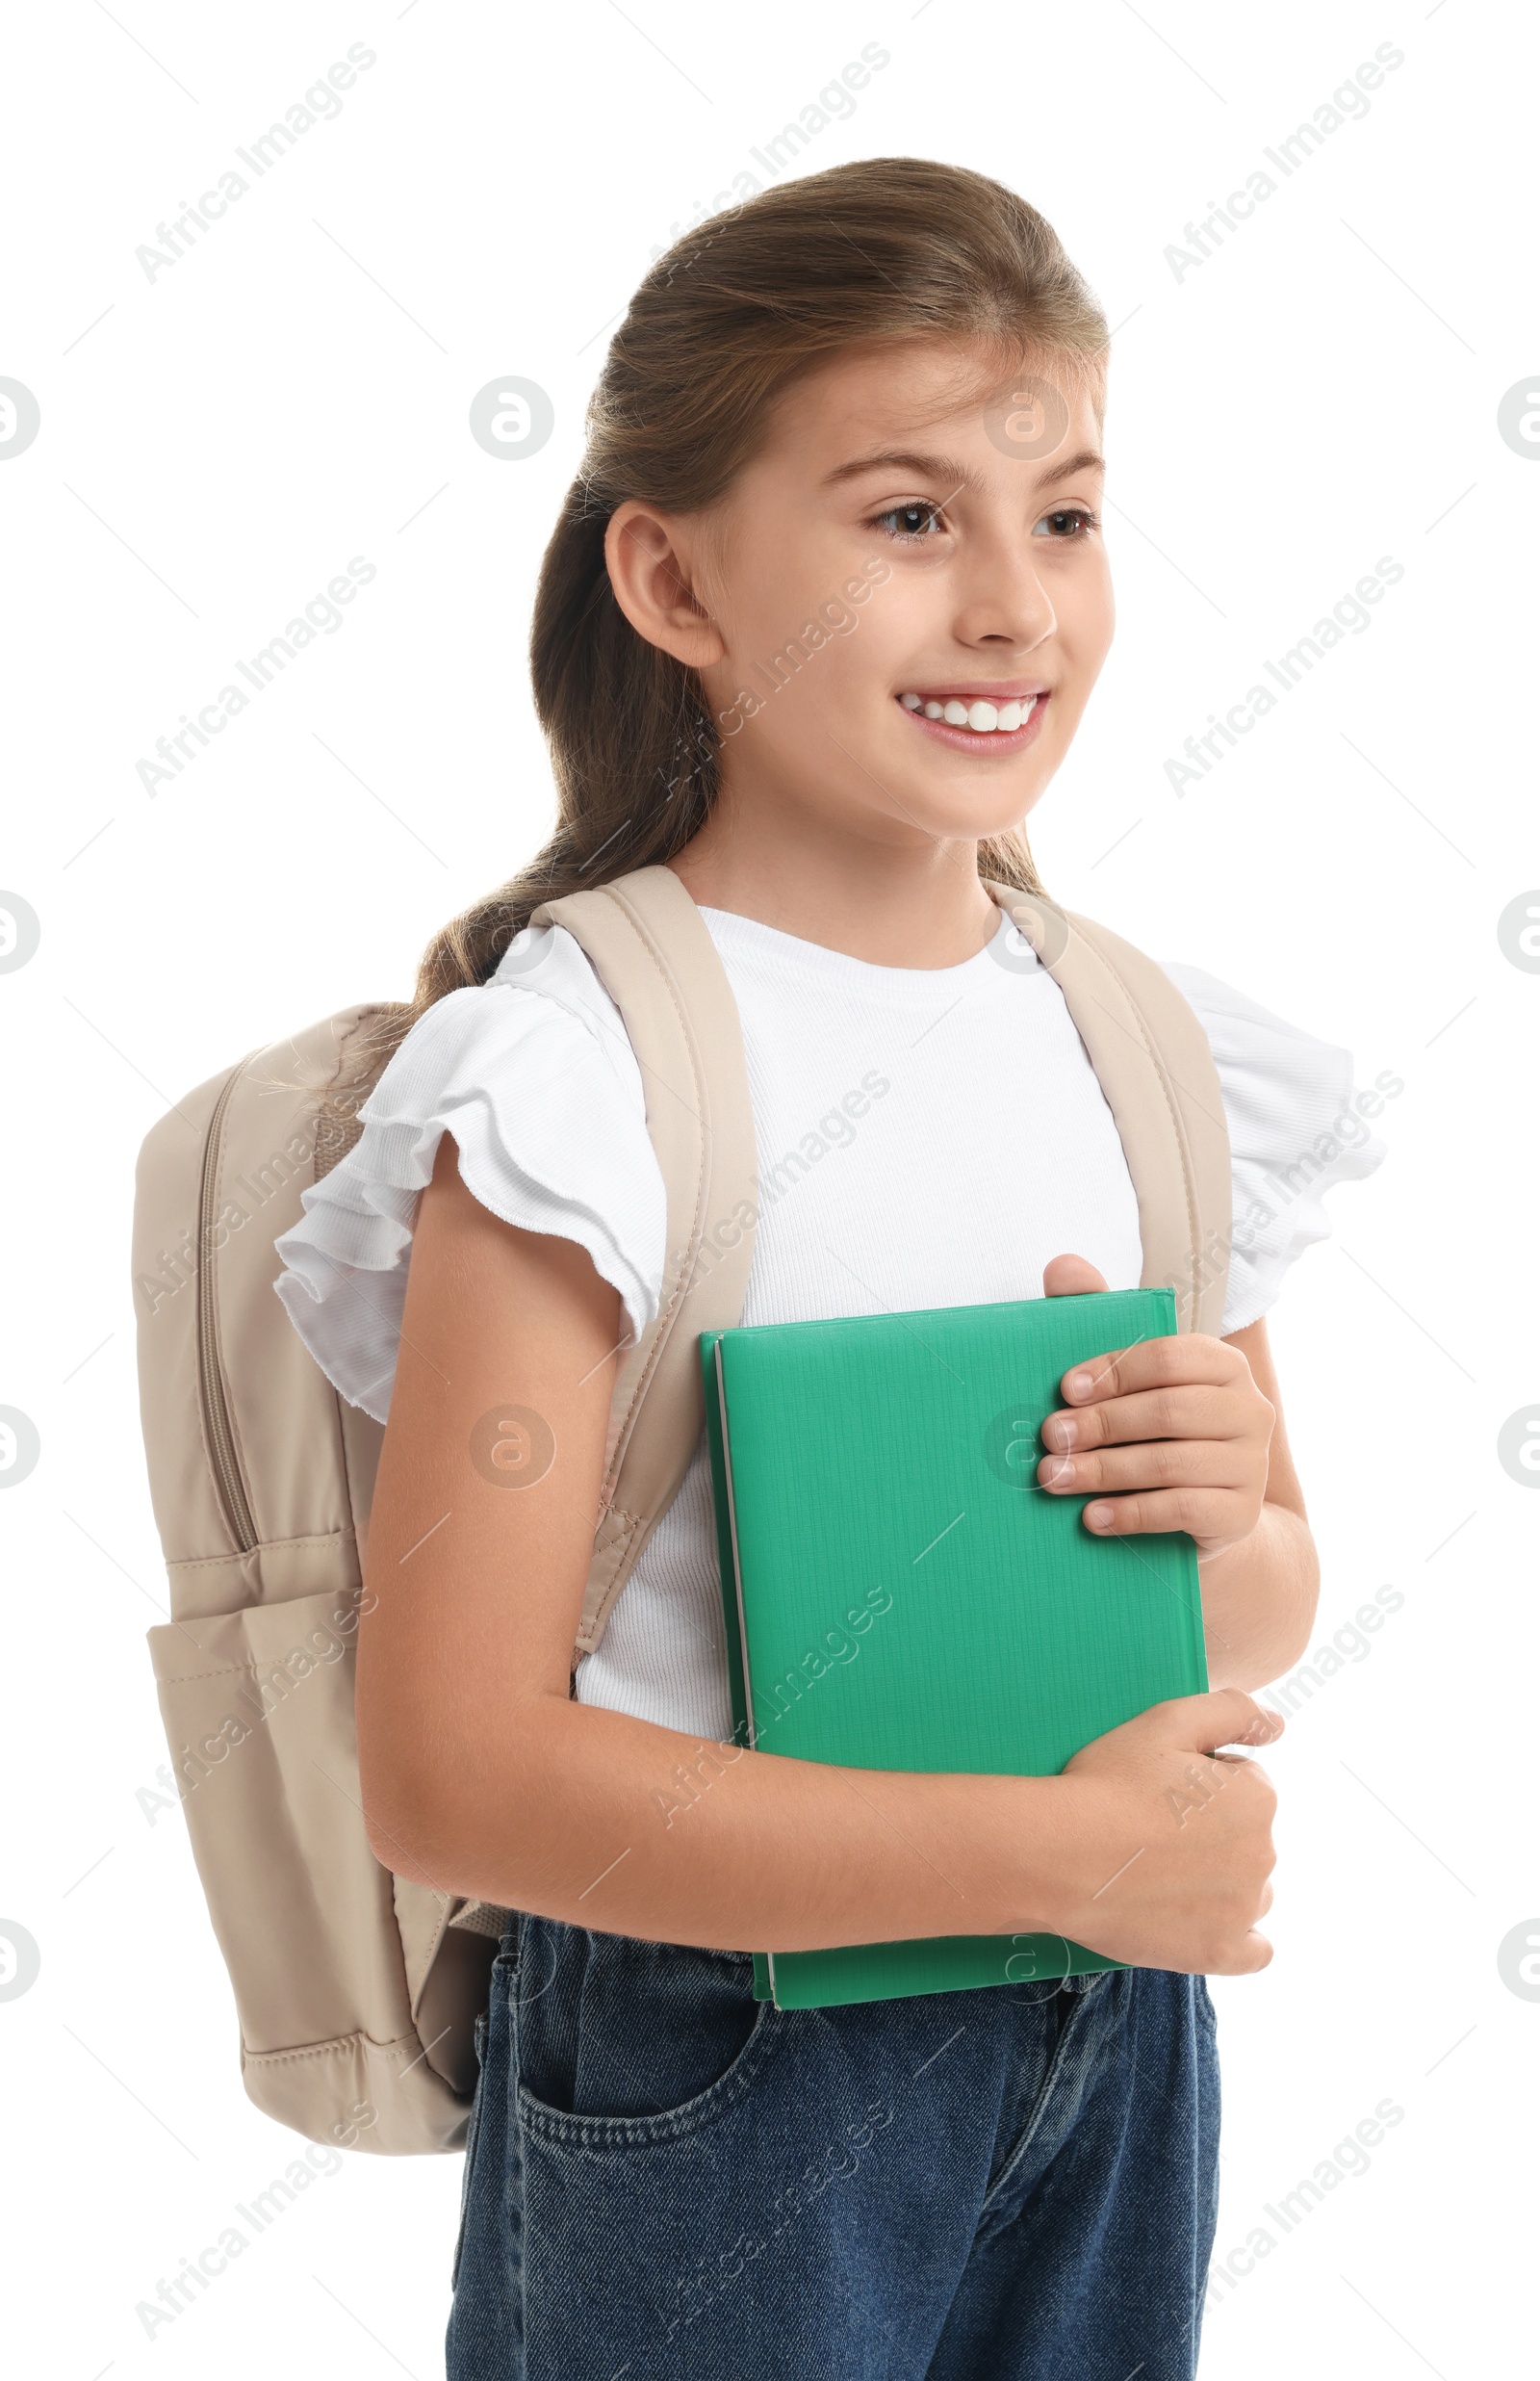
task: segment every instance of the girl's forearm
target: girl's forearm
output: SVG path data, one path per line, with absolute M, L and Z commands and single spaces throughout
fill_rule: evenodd
M 1307 1643 L 1319 1596 L 1319 1560 L 1309 1526 L 1302 1514 L 1269 1501 L 1248 1536 L 1216 1556 L 1199 1560 L 1210 1685 L 1254 1689 L 1279 1676 L 1299 1659 Z
M 396 1872 L 476 1899 L 593 1928 L 723 1950 L 801 1950 L 946 1934 L 1064 1930 L 1060 1921 L 1084 1893 L 1087 1860 L 1076 1840 L 1077 1792 L 1070 1780 L 854 1771 L 715 1744 L 629 1717 L 552 1697 L 535 1697 L 471 1753 L 462 1736 L 450 1769 L 410 1782 L 394 1763 L 390 1789 L 364 1774 L 375 1855 Z

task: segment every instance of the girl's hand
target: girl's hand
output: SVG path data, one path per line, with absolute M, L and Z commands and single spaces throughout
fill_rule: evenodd
M 1065 1841 L 1077 1880 L 1060 1904 L 1056 1923 L 1069 1939 L 1133 1965 L 1224 1975 L 1254 1972 L 1271 1961 L 1272 1946 L 1256 1928 L 1272 1901 L 1274 1789 L 1260 1764 L 1221 1748 L 1270 1743 L 1283 1731 L 1284 1720 L 1238 1690 L 1227 1689 L 1158 1704 L 1081 1749 L 1066 1764 L 1059 1782 L 1070 1790 Z
M 1039 1485 L 1050 1493 L 1091 1495 L 1083 1516 L 1087 1528 L 1101 1536 L 1187 1531 L 1207 1559 L 1245 1539 L 1256 1526 L 1266 1497 L 1274 1409 L 1257 1386 L 1244 1353 L 1220 1338 L 1185 1333 L 1154 1338 L 1087 1359 L 1065 1375 L 1060 1385 L 1066 1404 L 1042 1425 L 1046 1454 L 1038 1468 Z M 1105 1290 L 1108 1284 L 1088 1259 L 1067 1255 L 1054 1259 L 1043 1275 L 1047 1296 Z

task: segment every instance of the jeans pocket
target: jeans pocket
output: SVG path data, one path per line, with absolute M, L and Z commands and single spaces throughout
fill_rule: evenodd
M 1049 2155 L 1071 2116 L 1078 2094 L 1078 2079 L 1101 2037 L 1107 2013 L 1105 1994 L 1078 1989 L 1079 1978 L 1063 1980 L 1049 2003 L 1021 2002 L 1016 2035 L 1017 2079 L 1014 2122 L 999 2145 L 981 2206 L 981 2217 L 988 2216 L 1014 2185 L 1027 2161 Z M 1088 1980 L 1099 1988 L 1117 1971 L 1105 1971 Z
M 489 2032 L 500 1997 L 505 2011 L 512 1964 L 501 1954 L 493 1965 L 489 2007 L 475 2016 L 473 2038 L 479 2071 L 468 2125 L 463 2169 L 459 2219 L 451 2266 L 450 2290 L 457 2288 L 464 2250 L 475 2178 L 477 2144 L 481 2135 L 483 2110 L 488 2093 L 498 2087 L 496 2077 L 489 2072 L 488 2046 Z
M 517 1995 L 515 2075 L 521 2124 L 547 2140 L 593 2151 L 681 2140 L 735 2106 L 750 2087 L 775 2037 L 777 2013 L 770 2003 L 754 2000 L 752 1963 L 747 1957 L 604 1935 L 538 1921 L 524 1951 Z

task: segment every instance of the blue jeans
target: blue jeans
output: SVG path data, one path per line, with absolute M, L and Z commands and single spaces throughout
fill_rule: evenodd
M 1192 2381 L 1216 2211 L 1219 2102 L 1213 2010 L 1203 1980 L 1140 1968 L 806 2012 L 754 2002 L 749 1957 L 634 1940 L 521 1916 L 495 1964 L 468 2155 L 448 2350 L 449 2381 Z

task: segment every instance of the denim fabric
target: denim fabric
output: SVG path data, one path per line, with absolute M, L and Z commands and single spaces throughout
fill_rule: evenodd
M 817 2011 L 783 2011 L 754 2000 L 748 1957 L 631 1940 L 524 1916 L 496 1961 L 467 2165 L 448 2351 L 449 2381 L 1192 2381 L 1216 2210 L 1219 2092 L 1213 2007 L 1203 1980 L 1139 1969 Z

